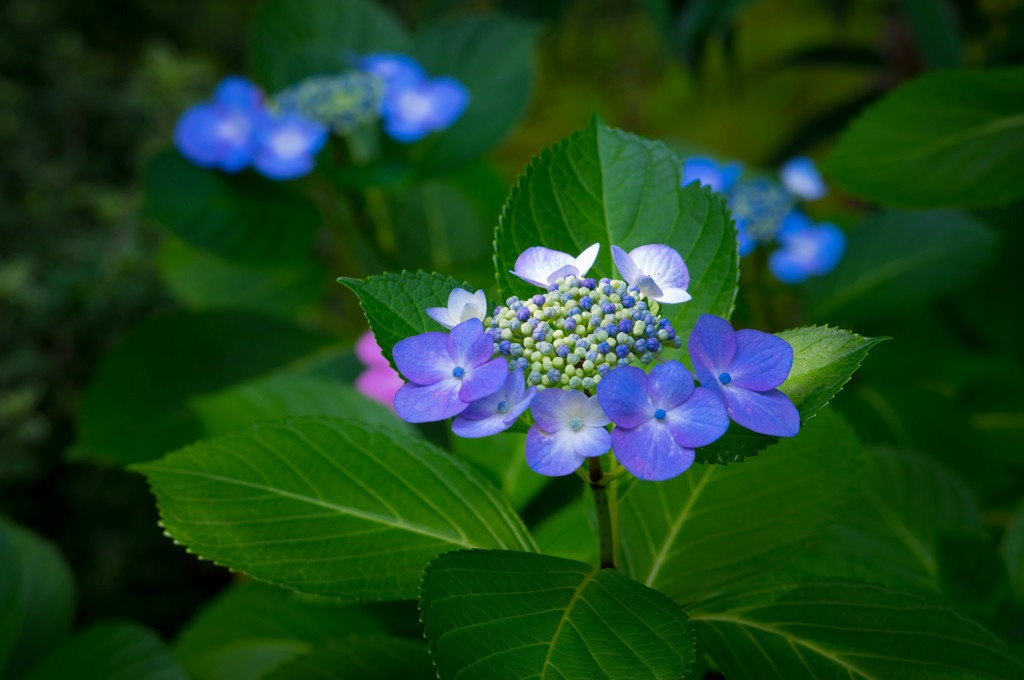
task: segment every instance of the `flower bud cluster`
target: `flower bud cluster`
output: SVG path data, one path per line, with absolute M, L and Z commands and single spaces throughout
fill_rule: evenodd
M 556 279 L 547 292 L 521 300 L 516 297 L 508 298 L 506 306 L 497 306 L 492 316 L 483 320 L 494 340 L 495 354 L 507 357 L 512 368 L 522 367 L 528 383 L 542 389 L 549 387 L 591 391 L 612 368 L 638 362 L 647 364 L 666 347 L 680 348 L 682 343 L 669 321 L 659 317 L 658 302 L 645 300 L 637 287 L 620 280 L 567 277 Z
M 371 122 L 377 119 L 384 88 L 384 82 L 375 75 L 354 71 L 336 75 L 324 75 L 309 77 L 278 93 L 273 100 L 274 107 L 283 111 L 293 111 L 323 124 L 338 134 L 345 134 L 361 124 Z

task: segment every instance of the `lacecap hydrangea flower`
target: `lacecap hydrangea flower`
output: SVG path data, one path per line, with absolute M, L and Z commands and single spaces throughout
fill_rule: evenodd
M 459 119 L 468 105 L 470 96 L 465 86 L 456 79 L 446 76 L 429 78 L 419 63 L 407 55 L 388 53 L 376 53 L 363 56 L 358 62 L 359 68 L 380 78 L 385 83 L 380 112 L 385 133 L 397 141 L 404 143 L 413 143 L 433 132 L 447 129 Z
M 175 145 L 183 156 L 200 167 L 214 168 L 233 173 L 250 166 L 271 179 L 286 180 L 306 175 L 315 166 L 314 156 L 326 142 L 327 130 L 323 125 L 294 112 L 278 112 L 267 107 L 262 92 L 250 82 L 235 75 L 222 80 L 216 89 L 212 101 L 193 105 L 178 119 L 174 135 Z
M 373 122 L 378 118 L 384 86 L 383 81 L 378 77 L 358 70 L 339 74 L 313 76 L 300 81 L 273 96 L 273 106 L 276 110 L 297 113 L 327 127 L 336 134 L 345 135 L 361 125 Z

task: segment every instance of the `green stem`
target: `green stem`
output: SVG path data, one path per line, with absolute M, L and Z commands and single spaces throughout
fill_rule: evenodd
M 617 552 L 616 527 L 613 519 L 617 512 L 614 490 L 610 494 L 608 488 L 604 483 L 604 478 L 599 457 L 588 458 L 589 473 L 589 481 L 594 497 L 597 513 L 600 548 L 600 568 L 617 569 Z

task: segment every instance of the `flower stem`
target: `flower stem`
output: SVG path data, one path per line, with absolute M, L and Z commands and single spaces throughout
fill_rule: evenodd
M 613 519 L 617 512 L 615 495 L 606 485 L 599 457 L 588 458 L 589 473 L 589 482 L 593 493 L 596 506 L 600 547 L 600 567 L 604 569 L 608 568 L 617 569 L 617 542 L 615 534 L 616 527 Z

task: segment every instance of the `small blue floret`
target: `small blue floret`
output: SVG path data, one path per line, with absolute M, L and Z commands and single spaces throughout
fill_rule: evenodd
M 664 420 L 666 416 L 666 410 L 659 408 L 654 412 L 654 418 L 658 420 Z
M 725 385 L 730 383 L 732 379 L 729 373 L 723 371 L 718 377 L 721 384 Z
M 460 379 L 464 377 L 465 373 L 465 369 L 461 366 L 457 366 L 452 369 L 452 374 L 455 378 Z

